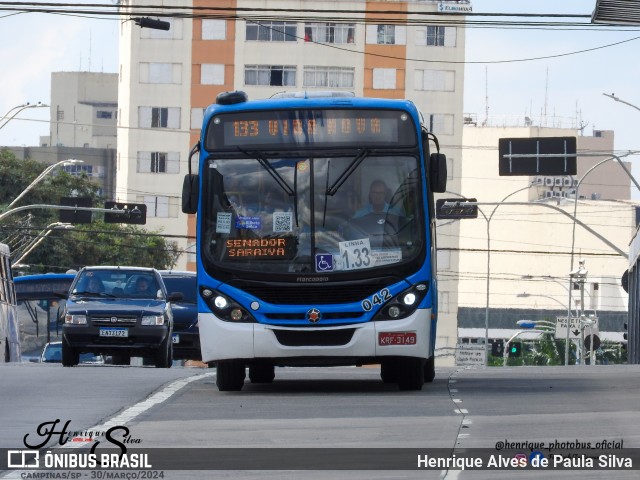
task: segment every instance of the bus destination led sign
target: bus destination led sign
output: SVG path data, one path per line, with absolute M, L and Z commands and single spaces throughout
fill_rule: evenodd
M 207 130 L 206 148 L 210 150 L 228 147 L 243 148 L 261 147 L 265 148 L 319 146 L 361 146 L 362 144 L 386 146 L 416 146 L 416 137 L 412 123 L 407 113 L 395 111 L 339 110 L 293 110 L 287 111 L 253 112 L 231 113 L 214 117 Z
M 292 237 L 277 237 L 275 238 L 259 238 L 249 239 L 231 238 L 226 240 L 226 257 L 230 260 L 251 260 L 288 259 L 292 258 L 295 253 L 295 239 Z

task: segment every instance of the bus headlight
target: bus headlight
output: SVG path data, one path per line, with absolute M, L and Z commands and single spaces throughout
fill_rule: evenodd
M 415 312 L 418 307 L 428 292 L 429 286 L 427 282 L 421 282 L 395 296 L 382 306 L 372 320 L 376 321 L 395 320 L 405 318 Z
M 254 317 L 243 307 L 237 302 L 227 295 L 213 289 L 202 287 L 200 291 L 201 296 L 213 313 L 219 318 L 224 321 L 250 323 L 255 321 Z

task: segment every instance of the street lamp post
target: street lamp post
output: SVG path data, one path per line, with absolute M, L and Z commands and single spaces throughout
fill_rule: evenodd
M 37 102 L 39 103 L 33 104 L 27 103 L 16 106 L 12 108 L 4 114 L 0 120 L 0 130 L 9 123 L 9 121 L 16 117 L 19 113 L 26 109 L 35 108 L 49 107 L 50 106 L 41 102 Z
M 486 222 L 487 230 L 487 265 L 486 288 L 485 320 L 485 365 L 488 365 L 488 342 L 489 320 L 490 294 L 490 254 L 491 250 L 490 245 L 491 238 L 490 237 L 490 223 L 499 206 L 510 197 L 520 192 L 530 189 L 535 184 L 530 182 L 530 184 L 506 195 L 493 209 L 488 218 L 481 209 L 478 209 L 482 214 Z
M 580 286 L 581 293 L 580 312 L 580 316 L 579 316 L 582 326 L 582 321 L 584 317 L 584 286 L 588 272 L 585 267 L 585 260 L 579 260 L 579 268 L 571 271 L 569 275 L 571 284 L 569 290 L 569 302 L 571 299 L 571 293 L 573 281 L 575 278 Z M 569 303 L 569 310 L 567 320 L 567 329 L 565 341 L 565 365 L 568 365 L 570 332 L 571 314 L 571 307 Z
M 37 184 L 45 178 L 52 170 L 61 165 L 65 166 L 79 163 L 83 163 L 83 160 L 70 159 L 68 160 L 64 160 L 48 166 L 45 170 L 32 181 L 30 185 L 29 185 L 7 206 L 7 210 L 11 209 L 17 202 Z
M 478 210 L 482 215 L 486 222 L 487 244 L 487 256 L 486 293 L 485 316 L 485 366 L 488 365 L 488 358 L 489 354 L 488 347 L 489 318 L 490 296 L 490 246 L 491 242 L 490 231 L 490 223 L 499 206 L 510 197 L 520 192 L 530 189 L 530 188 L 535 185 L 533 182 L 526 186 L 510 193 L 503 198 L 500 202 L 496 203 L 490 215 L 488 217 L 482 209 L 478 207 Z M 467 198 L 462 195 L 454 192 L 445 192 L 457 195 L 462 198 Z
M 24 250 L 20 257 L 14 262 L 16 265 L 21 263 L 28 256 L 53 230 L 60 229 L 72 229 L 75 227 L 68 223 L 55 222 L 48 225 Z

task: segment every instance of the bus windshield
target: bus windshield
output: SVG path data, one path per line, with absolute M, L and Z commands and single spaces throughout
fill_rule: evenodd
M 225 158 L 210 156 L 203 170 L 203 187 L 202 198 L 207 199 L 202 208 L 201 254 L 204 266 L 208 271 L 249 272 L 257 275 L 274 273 L 346 275 L 363 270 L 392 268 L 415 259 L 423 251 L 425 243 L 418 155 L 377 149 L 373 154 L 364 147 L 345 149 L 336 154 L 318 154 L 312 157 L 270 152 L 243 152 L 243 157 Z

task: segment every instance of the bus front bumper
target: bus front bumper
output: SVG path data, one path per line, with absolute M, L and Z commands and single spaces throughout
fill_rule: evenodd
M 274 359 L 274 363 L 283 364 L 296 364 L 296 359 L 313 359 L 313 364 L 336 364 L 332 359 L 342 359 L 341 364 L 352 364 L 365 363 L 379 357 L 397 356 L 422 358 L 426 359 L 433 355 L 431 309 L 419 309 L 408 317 L 400 320 L 371 322 L 342 326 L 304 327 L 286 327 L 253 323 L 233 323 L 220 320 L 211 313 L 199 314 L 199 324 L 202 354 L 202 361 L 207 362 L 230 359 Z

